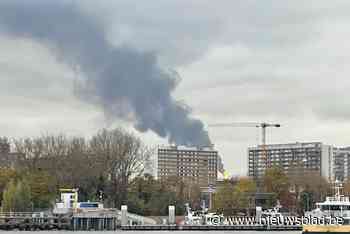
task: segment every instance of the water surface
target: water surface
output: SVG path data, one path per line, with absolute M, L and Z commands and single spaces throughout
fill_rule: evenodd
M 114 231 L 74 231 L 80 234 L 109 234 L 113 233 L 122 234 L 145 234 L 143 233 L 152 234 L 161 234 L 173 232 L 177 232 L 183 234 L 200 234 L 198 233 L 213 234 L 233 233 L 254 234 L 268 234 L 267 231 L 213 231 L 127 231 L 118 230 Z M 56 234 L 73 233 L 73 231 L 8 231 L 2 231 L 11 234 L 31 234 L 29 233 L 37 234 L 40 232 L 39 234 Z M 271 234 L 301 234 L 301 231 L 271 231 Z

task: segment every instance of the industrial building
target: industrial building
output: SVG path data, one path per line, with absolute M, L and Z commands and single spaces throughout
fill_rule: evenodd
M 329 145 L 326 145 L 320 142 L 310 142 L 302 143 L 296 142 L 298 143 L 280 144 L 276 144 L 262 145 L 248 148 L 248 175 L 256 179 L 260 179 L 265 173 L 266 168 L 276 166 L 280 167 L 288 174 L 314 171 L 330 181 L 334 178 L 334 156 L 333 147 Z
M 220 156 L 218 155 L 218 151 L 214 150 L 213 147 L 201 147 L 169 146 L 164 147 L 158 147 L 157 168 L 157 175 L 158 179 L 166 179 L 170 177 L 177 177 L 181 179 L 190 183 L 195 183 L 202 187 L 207 187 L 210 185 L 215 185 L 217 178 L 217 174 L 218 170 L 223 170 Z

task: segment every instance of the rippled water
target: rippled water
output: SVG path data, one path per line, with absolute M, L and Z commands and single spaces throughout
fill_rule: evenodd
M 79 233 L 93 234 L 91 233 L 97 234 L 101 233 L 105 234 L 110 233 L 115 233 L 122 234 L 120 233 L 139 234 L 145 234 L 143 233 L 152 234 L 157 234 L 173 232 L 178 232 L 182 234 L 197 234 L 202 233 L 204 232 L 202 231 L 146 231 L 148 232 L 140 231 L 125 231 L 117 230 L 115 231 L 75 231 Z M 206 231 L 203 233 L 207 234 L 229 233 L 236 232 L 234 233 L 253 234 L 262 234 L 262 232 L 256 231 Z M 72 233 L 72 231 L 40 231 L 39 230 L 40 234 L 55 234 Z M 301 231 L 286 231 L 278 232 L 274 231 L 270 233 L 273 234 L 282 234 L 280 233 L 287 234 L 301 234 Z M 30 233 L 34 233 L 38 234 L 38 232 L 34 231 L 24 231 L 26 232 L 20 231 L 7 231 L 7 233 L 15 234 L 16 233 L 22 233 L 20 234 L 26 233 L 24 234 Z

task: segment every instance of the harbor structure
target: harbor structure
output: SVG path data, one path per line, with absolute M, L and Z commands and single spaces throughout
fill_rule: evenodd
M 297 143 L 279 144 L 271 144 L 263 146 L 248 147 L 248 176 L 249 176 L 257 180 L 261 179 L 267 169 L 266 160 L 270 161 L 270 167 L 279 166 L 287 174 L 309 172 L 313 172 L 318 174 L 330 181 L 334 178 L 334 154 L 332 146 L 324 144 L 321 142 L 295 142 Z
M 77 187 L 72 189 L 60 189 L 60 201 L 56 203 L 52 213 L 57 216 L 65 216 L 70 217 L 71 221 L 71 230 L 115 230 L 117 226 L 118 216 L 118 212 L 116 209 L 112 209 L 104 208 L 103 203 L 99 202 L 90 202 L 92 201 L 79 202 L 78 195 L 78 191 Z
M 223 167 L 221 159 L 218 153 L 212 146 L 208 147 L 194 147 L 178 146 L 175 145 L 171 146 L 164 146 L 158 148 L 157 160 L 157 178 L 165 180 L 170 177 L 176 177 L 180 178 L 184 181 L 197 184 L 202 187 L 207 187 L 210 185 L 215 185 L 217 178 L 218 170 L 223 170 L 222 166 Z

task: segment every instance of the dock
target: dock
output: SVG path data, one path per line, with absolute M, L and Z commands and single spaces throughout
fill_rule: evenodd
M 27 212 L 15 213 L 11 212 L 5 213 L 0 213 L 0 230 L 70 230 L 74 231 L 109 230 L 139 231 L 196 231 L 213 230 L 223 231 L 227 230 L 236 231 L 301 231 L 303 226 L 282 226 L 252 225 L 241 226 L 237 225 L 186 225 L 164 224 L 160 225 L 156 224 L 142 224 L 142 223 L 131 225 L 121 225 L 120 218 L 120 211 L 111 210 L 110 212 L 98 213 L 100 212 L 87 212 L 77 213 L 70 216 L 48 216 L 41 212 Z
M 301 231 L 303 226 L 275 226 L 253 225 L 242 226 L 234 225 L 135 225 L 133 226 L 129 225 L 126 226 L 121 226 L 120 229 L 126 231 L 183 231 L 215 231 L 213 230 L 222 231 L 226 231 L 224 230 L 231 231 Z
M 4 212 L 0 214 L 0 230 L 16 230 L 14 229 L 21 230 L 71 230 L 71 220 L 69 217 L 61 216 L 48 216 L 41 212 Z
M 103 212 L 103 213 L 95 211 L 76 213 L 71 217 L 71 229 L 77 231 L 77 230 L 81 231 L 98 230 L 100 231 L 105 230 L 116 230 L 119 222 L 119 212 L 115 210 L 107 210 Z
M 180 222 L 176 222 L 174 206 L 169 206 L 169 212 L 168 217 L 162 219 L 162 224 L 154 217 L 146 217 L 128 212 L 127 206 L 123 205 L 120 210 L 115 208 L 92 207 L 81 207 L 67 210 L 63 208 L 54 210 L 55 212 L 15 212 L 0 213 L 0 230 L 60 230 L 83 231 L 112 231 L 116 230 L 133 231 L 202 231 L 206 230 L 231 231 L 302 231 L 302 225 L 278 225 L 254 223 L 247 225 L 240 225 L 221 223 L 216 225 L 204 222 L 192 223 Z M 91 204 L 86 202 L 81 204 Z

